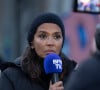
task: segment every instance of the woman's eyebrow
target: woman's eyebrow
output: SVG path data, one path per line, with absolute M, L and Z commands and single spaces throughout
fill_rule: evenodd
M 46 31 L 41 31 L 43 30 L 37 32 L 41 33 L 46 33 Z
M 56 31 L 52 33 L 56 34 L 61 34 L 63 32 L 58 31 Z M 49 32 L 45 31 L 40 30 L 40 31 L 37 32 L 39 33 L 47 33 Z
M 62 32 L 54 32 L 54 34 L 62 34 Z

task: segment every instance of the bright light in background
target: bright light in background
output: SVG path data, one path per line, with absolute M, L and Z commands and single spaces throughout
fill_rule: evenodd
M 86 5 L 91 1 L 89 0 L 79 0 L 79 2 L 81 2 L 85 5 Z

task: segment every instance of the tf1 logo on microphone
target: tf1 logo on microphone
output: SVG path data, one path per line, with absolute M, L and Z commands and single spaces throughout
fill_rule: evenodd
M 56 67 L 56 69 L 58 69 L 62 70 L 62 60 L 58 59 L 53 59 L 53 63 Z

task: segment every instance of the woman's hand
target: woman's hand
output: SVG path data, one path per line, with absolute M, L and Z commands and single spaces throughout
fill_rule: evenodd
M 50 82 L 49 90 L 64 90 L 63 82 L 61 81 L 59 81 L 53 84 Z

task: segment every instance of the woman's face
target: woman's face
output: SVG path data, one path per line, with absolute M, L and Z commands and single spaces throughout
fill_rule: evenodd
M 55 24 L 51 23 L 44 23 L 42 24 L 38 27 L 36 32 L 34 36 L 34 39 L 33 39 L 31 48 L 34 48 L 36 52 L 39 56 L 44 58 L 47 54 L 52 53 L 54 53 L 59 54 L 61 50 L 62 46 L 63 39 L 61 30 L 59 26 Z

